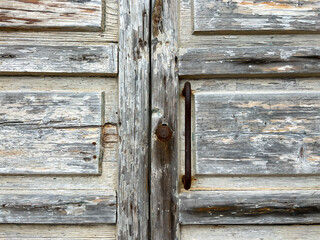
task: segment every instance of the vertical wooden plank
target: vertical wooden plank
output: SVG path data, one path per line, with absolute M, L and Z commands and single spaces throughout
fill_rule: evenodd
M 151 223 L 151 239 L 161 240 L 162 239 L 177 239 L 178 232 L 177 225 L 178 216 L 177 211 L 177 176 L 178 172 L 177 167 L 177 136 L 177 125 L 178 80 L 176 64 L 177 38 L 178 33 L 177 28 L 178 1 L 164 0 L 152 0 L 152 7 L 153 9 L 152 16 L 151 64 L 152 68 L 151 77 L 152 106 L 151 149 L 151 189 L 152 189 L 150 201 Z M 159 140 L 155 135 L 156 129 L 162 125 L 166 125 L 172 129 L 173 133 L 173 137 L 169 140 L 165 142 Z
M 148 184 L 149 166 L 149 153 L 148 149 L 149 143 L 149 79 L 150 70 L 149 55 L 149 18 L 150 7 L 149 0 L 141 0 L 137 1 L 127 0 L 120 0 L 120 21 L 119 44 L 120 51 L 119 58 L 120 62 L 119 73 L 119 165 L 118 202 L 118 240 L 122 239 L 126 240 L 133 239 L 149 239 L 148 233 L 149 209 L 149 188 Z

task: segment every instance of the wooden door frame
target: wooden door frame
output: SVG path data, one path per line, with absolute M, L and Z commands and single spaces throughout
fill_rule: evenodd
M 120 26 L 119 37 L 119 72 L 118 79 L 119 101 L 119 144 L 118 187 L 117 200 L 118 204 L 117 211 L 117 238 L 122 240 L 137 239 L 149 239 L 149 172 L 150 166 L 149 159 L 150 105 L 150 54 L 149 50 L 150 44 L 149 30 L 150 22 L 150 5 L 149 0 L 119 0 L 119 21 Z
M 177 202 L 178 198 L 177 194 L 179 174 L 178 173 L 178 114 L 179 86 L 177 62 L 178 28 L 178 0 L 152 0 L 152 8 L 151 63 L 151 106 L 152 110 L 151 131 L 151 195 L 150 199 L 151 225 L 151 240 L 170 240 L 177 239 L 179 234 L 178 223 L 178 209 Z M 173 133 L 171 139 L 166 141 L 162 141 L 156 136 L 156 132 L 159 127 L 165 125 L 169 127 Z
M 118 239 L 139 239 L 144 240 L 151 239 L 164 240 L 177 239 L 178 233 L 178 209 L 177 205 L 178 167 L 177 150 L 178 138 L 177 129 L 178 93 L 177 54 L 178 24 L 177 26 L 178 0 L 119 0 L 120 27 L 119 38 L 119 112 L 119 148 L 118 191 L 117 197 L 118 201 L 117 221 L 118 227 Z M 162 141 L 157 138 L 156 133 L 157 128 L 165 125 L 174 133 L 169 141 Z

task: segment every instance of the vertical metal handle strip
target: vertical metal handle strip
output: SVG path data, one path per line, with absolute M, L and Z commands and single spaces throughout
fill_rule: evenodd
M 182 93 L 185 98 L 185 174 L 183 177 L 184 189 L 189 190 L 191 186 L 191 86 L 190 82 L 186 82 Z

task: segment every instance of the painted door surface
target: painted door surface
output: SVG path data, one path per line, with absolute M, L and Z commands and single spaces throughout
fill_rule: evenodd
M 7 0 L 0 3 L 0 239 L 154 239 L 158 240 L 180 239 L 184 240 L 249 239 L 317 239 L 320 232 L 320 167 L 319 138 L 320 74 L 319 1 L 278 1 L 138 0 Z M 191 83 L 191 162 L 192 180 L 190 189 L 184 189 L 182 179 L 185 172 L 185 98 L 181 92 L 186 82 Z
M 319 182 L 320 166 L 319 138 L 320 132 L 318 120 L 320 99 L 319 78 L 320 56 L 319 39 L 319 1 L 229 1 L 187 0 L 180 3 L 180 30 L 179 66 L 180 90 L 186 81 L 191 82 L 192 94 L 192 172 L 193 178 L 190 191 L 179 187 L 179 222 L 181 226 L 181 239 L 220 239 L 224 238 L 237 239 L 298 239 L 305 238 L 304 232 L 309 232 L 307 238 L 316 240 L 320 227 L 290 226 L 290 224 L 318 224 L 320 220 L 319 208 L 320 200 Z M 179 136 L 184 139 L 184 98 L 180 97 Z M 180 174 L 184 174 L 184 140 L 180 144 L 179 161 L 181 168 Z M 214 225 L 224 225 L 223 229 Z M 275 226 L 278 224 L 285 224 L 288 226 Z
M 0 239 L 116 239 L 116 193 L 118 136 L 117 135 L 117 104 L 118 91 L 116 78 L 118 71 L 118 2 L 113 0 L 75 1 L 62 0 L 56 1 L 39 0 L 33 1 L 8 0 L 0 2 L 0 187 Z
M 153 239 L 174 239 L 179 238 L 184 240 L 223 239 L 317 239 L 320 231 L 320 194 L 319 109 L 320 99 L 319 76 L 320 70 L 319 1 L 235 1 L 181 0 L 176 2 L 168 1 L 153 1 L 153 7 L 152 70 L 156 69 L 152 90 L 152 170 L 151 180 L 154 193 L 151 198 Z M 186 82 L 191 83 L 191 159 L 192 182 L 189 190 L 184 189 L 182 178 L 185 173 L 185 98 L 182 93 Z M 173 137 L 168 141 L 156 136 L 160 125 L 167 125 L 173 131 Z

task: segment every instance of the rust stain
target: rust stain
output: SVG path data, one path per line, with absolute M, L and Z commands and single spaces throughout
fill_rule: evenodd
M 10 17 L 3 14 L 0 14 L 0 22 L 5 22 L 12 23 L 15 19 L 15 21 L 19 20 L 17 21 L 24 21 L 26 25 L 27 24 L 33 24 L 37 23 L 42 22 L 42 20 L 36 19 L 24 18 Z
M 157 37 L 160 31 L 161 33 L 162 31 L 162 12 L 163 6 L 162 0 L 156 0 L 154 9 L 153 10 L 152 20 L 153 24 L 153 33 L 154 37 Z
M 112 143 L 116 143 L 118 142 L 117 125 L 108 123 L 104 125 L 103 130 L 103 137 L 102 135 L 103 143 L 105 144 Z
M 247 2 L 241 2 L 238 4 L 243 5 L 250 5 L 254 6 L 264 4 L 262 5 L 271 6 L 278 9 L 284 9 L 293 8 L 294 6 L 292 5 L 280 3 L 272 2 L 251 2 L 245 1 Z
M 26 3 L 37 4 L 41 4 L 40 0 L 17 0 L 15 1 Z
M 82 12 L 91 13 L 93 13 L 97 11 L 98 10 L 92 9 L 85 9 L 87 10 L 82 10 Z

